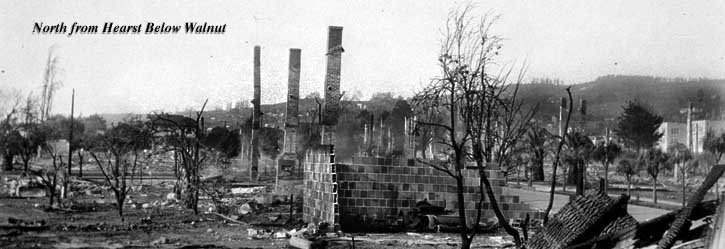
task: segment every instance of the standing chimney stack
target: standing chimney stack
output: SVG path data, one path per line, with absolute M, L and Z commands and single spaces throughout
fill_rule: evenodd
M 254 65 L 253 81 L 254 89 L 252 104 L 253 104 L 251 143 L 252 155 L 252 159 L 250 173 L 252 180 L 256 180 L 258 176 L 258 169 L 259 157 L 260 155 L 258 145 L 259 141 L 258 136 L 258 131 L 261 126 L 261 117 L 262 113 L 260 108 L 261 98 L 261 63 L 260 54 L 261 50 L 260 46 L 254 46 L 254 57 L 253 61 Z
M 341 59 L 341 55 L 344 50 L 341 44 L 342 40 L 342 27 L 334 26 L 330 26 L 328 29 L 327 63 L 324 95 L 324 107 L 322 125 L 323 125 L 322 144 L 334 144 L 335 140 L 335 133 L 334 128 L 338 121 L 341 94 L 340 89 Z
M 284 144 L 283 155 L 279 164 L 282 169 L 289 170 L 298 164 L 296 150 L 297 152 L 297 128 L 299 124 L 299 87 L 301 63 L 301 49 L 290 49 L 289 62 L 288 93 L 286 106 L 286 110 L 284 130 Z

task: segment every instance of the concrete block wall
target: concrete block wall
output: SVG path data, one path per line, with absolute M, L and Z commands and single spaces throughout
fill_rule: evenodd
M 380 220 L 396 217 L 401 211 L 404 213 L 415 207 L 418 201 L 426 200 L 433 205 L 445 207 L 449 210 L 457 211 L 458 203 L 456 193 L 456 183 L 453 178 L 426 165 L 417 164 L 414 160 L 395 160 L 387 158 L 355 157 L 352 164 L 341 164 L 337 166 L 340 187 L 338 192 L 340 209 L 340 215 L 363 215 Z M 492 185 L 497 200 L 506 218 L 522 218 L 527 213 L 533 211 L 525 204 L 519 202 L 519 196 L 502 195 L 505 184 L 503 171 L 493 167 L 486 172 Z M 470 224 L 475 220 L 477 200 L 482 196 L 477 187 L 479 182 L 478 171 L 474 169 L 466 169 L 464 173 L 464 184 L 466 188 L 464 193 L 466 214 Z M 489 207 L 490 203 L 486 197 L 483 203 L 482 218 L 495 217 L 493 212 Z
M 351 164 L 337 164 L 333 166 L 323 160 L 330 155 L 322 151 L 309 153 L 305 165 L 305 200 L 304 219 L 309 222 L 318 220 L 338 222 L 340 216 L 345 220 L 384 222 L 397 219 L 400 214 L 406 215 L 420 201 L 425 200 L 435 206 L 443 206 L 448 210 L 458 211 L 456 183 L 453 178 L 426 165 L 417 164 L 414 160 L 396 160 L 388 158 L 354 157 Z M 523 218 L 526 213 L 536 214 L 526 204 L 521 203 L 518 196 L 504 195 L 503 190 L 506 184 L 502 170 L 492 167 L 485 171 L 491 183 L 498 203 L 504 215 L 510 219 Z M 466 214 L 469 225 L 475 222 L 477 202 L 481 196 L 478 186 L 479 180 L 477 169 L 466 169 L 464 173 L 464 184 L 466 188 L 464 193 Z M 482 211 L 482 221 L 495 216 L 490 206 L 490 202 L 485 198 Z M 330 214 L 328 210 L 334 210 L 338 210 L 337 216 Z M 364 217 L 364 219 L 346 219 L 350 217 Z M 356 224 L 340 224 L 344 230 L 347 225 Z M 531 217 L 537 219 L 537 214 Z
M 320 146 L 319 148 L 313 149 L 308 152 L 303 163 L 304 167 L 303 176 L 304 174 L 303 183 L 303 220 L 307 222 L 337 224 L 339 219 L 337 191 L 337 179 L 334 161 L 334 154 L 332 146 Z

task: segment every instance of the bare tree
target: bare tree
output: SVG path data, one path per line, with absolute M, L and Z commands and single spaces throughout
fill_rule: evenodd
M 40 109 L 40 121 L 42 122 L 50 117 L 50 113 L 52 109 L 53 99 L 55 91 L 62 85 L 62 81 L 59 79 L 59 75 L 62 70 L 59 66 L 59 58 L 54 52 L 56 47 L 55 45 L 50 47 L 46 63 L 46 67 L 44 73 L 41 102 Z
M 27 96 L 21 109 L 22 119 L 23 120 L 19 128 L 24 131 L 22 142 L 19 150 L 21 159 L 23 162 L 24 172 L 27 173 L 29 164 L 32 157 L 38 153 L 43 143 L 47 140 L 49 133 L 45 126 L 35 123 L 35 119 L 37 115 L 37 99 L 30 92 Z
M 564 140 L 566 139 L 572 112 L 573 108 L 568 108 L 567 117 L 563 129 L 561 137 L 559 137 L 559 143 L 555 155 L 553 163 L 552 168 L 551 184 L 549 194 L 549 200 L 544 215 L 544 223 L 547 223 L 549 215 L 553 206 L 555 188 L 556 184 L 556 178 L 557 169 L 560 163 L 561 152 L 566 141 Z M 569 101 L 567 102 L 572 103 L 573 101 L 571 91 L 571 87 L 567 87 L 566 90 L 568 97 Z M 566 184 L 564 182 L 564 187 Z
M 427 155 L 427 148 L 436 144 L 436 138 L 442 135 L 440 127 L 430 126 L 419 126 L 414 132 L 417 138 L 418 142 L 416 143 L 417 149 L 421 151 L 422 158 L 426 159 L 435 155 Z M 436 110 L 429 109 L 427 110 L 419 110 L 415 115 L 420 118 L 429 122 L 434 123 L 440 123 L 444 122 L 444 118 Z
M 16 89 L 10 89 L 4 91 L 0 89 L 0 118 L 3 118 L 0 121 L 3 125 L 8 125 L 13 124 L 15 120 L 14 115 L 18 113 L 21 109 L 23 103 L 23 99 L 22 95 L 20 91 Z
M 178 115 L 162 114 L 155 114 L 149 115 L 150 122 L 155 132 L 165 134 L 162 138 L 169 151 L 174 151 L 176 156 L 180 157 L 181 169 L 183 172 L 185 186 L 182 191 L 184 198 L 185 206 L 198 214 L 198 204 L 200 189 L 200 172 L 203 165 L 207 158 L 207 147 L 201 143 L 205 135 L 203 126 L 203 113 L 208 100 L 206 100 L 203 105 L 200 111 L 196 112 L 195 118 L 191 118 Z
M 32 123 L 24 124 L 20 127 L 25 133 L 21 140 L 19 148 L 19 155 L 23 163 L 23 169 L 27 174 L 32 158 L 39 152 L 38 148 L 43 146 L 47 141 L 50 135 L 50 131 L 48 127 L 40 124 Z
M 513 70 L 511 67 L 499 67 L 499 72 L 491 73 L 495 67 L 494 59 L 500 52 L 502 39 L 491 34 L 491 28 L 497 17 L 488 15 L 480 19 L 472 17 L 472 6 L 467 6 L 450 12 L 444 32 L 439 60 L 441 75 L 435 79 L 414 98 L 413 102 L 417 110 L 429 110 L 431 115 L 419 117 L 418 127 L 431 127 L 442 131 L 435 141 L 443 146 L 449 155 L 445 160 L 430 160 L 418 159 L 418 161 L 452 177 L 456 181 L 459 219 L 463 228 L 460 234 L 462 241 L 462 248 L 469 248 L 472 240 L 479 231 L 478 223 L 481 219 L 481 209 L 484 200 L 489 201 L 499 224 L 513 237 L 516 244 L 522 245 L 519 232 L 509 224 L 500 209 L 486 171 L 493 167 L 506 168 L 514 146 L 525 133 L 536 108 L 529 110 L 524 110 L 520 101 L 516 99 L 518 88 L 526 68 L 522 67 L 515 82 L 508 82 Z M 477 190 L 481 197 L 476 200 L 465 200 L 463 193 L 464 187 L 464 174 L 467 162 L 475 162 L 479 178 Z M 465 211 L 465 201 L 476 201 L 477 214 L 469 228 Z M 430 119 L 430 117 L 443 117 L 439 119 Z
M 65 180 L 62 155 L 55 144 L 45 142 L 42 147 L 43 149 L 52 159 L 51 164 L 47 165 L 41 165 L 40 169 L 30 169 L 30 172 L 37 176 L 40 180 L 41 184 L 45 187 L 49 200 L 49 206 L 53 207 L 56 200 L 59 205 L 61 204 L 60 196 L 57 192 L 58 189 Z
M 13 170 L 13 162 L 16 155 L 20 153 L 19 148 L 22 138 L 17 129 L 17 119 L 16 115 L 20 110 L 23 101 L 20 91 L 11 88 L 9 91 L 0 91 L 0 118 L 2 118 L 0 121 L 0 153 L 2 157 L 5 170 Z
M 686 203 L 687 174 L 695 168 L 699 166 L 699 162 L 697 160 L 693 160 L 694 158 L 690 150 L 685 145 L 681 143 L 677 143 L 669 148 L 667 152 L 672 164 L 679 167 L 675 167 L 677 171 L 680 175 L 680 179 L 682 190 L 682 206 L 684 207 Z
M 130 185 L 133 180 L 140 163 L 146 158 L 143 154 L 144 149 L 150 148 L 151 144 L 151 133 L 143 123 L 139 121 L 132 121 L 125 123 L 121 123 L 111 129 L 104 134 L 96 138 L 93 149 L 89 151 L 91 156 L 98 166 L 105 179 L 107 184 L 115 195 L 118 214 L 123 220 L 123 204 L 131 189 Z
M 21 113 L 23 117 L 23 124 L 27 124 L 34 123 L 38 117 L 39 113 L 38 114 L 39 108 L 39 102 L 38 104 L 39 99 L 31 93 L 27 95 L 25 99 L 24 104 L 21 109 Z

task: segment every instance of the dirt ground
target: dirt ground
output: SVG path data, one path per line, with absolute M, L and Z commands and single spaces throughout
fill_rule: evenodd
M 301 215 L 295 208 L 291 220 L 289 215 L 290 204 L 280 203 L 254 204 L 252 213 L 240 216 L 235 210 L 237 222 L 231 222 L 209 211 L 216 211 L 207 197 L 200 200 L 200 211 L 198 215 L 182 206 L 180 202 L 167 200 L 167 194 L 171 192 L 169 182 L 146 182 L 141 189 L 136 189 L 125 203 L 123 221 L 118 215 L 112 194 L 96 185 L 78 180 L 87 188 L 94 187 L 93 191 L 77 190 L 73 196 L 64 201 L 64 207 L 55 209 L 48 207 L 48 198 L 31 198 L 3 197 L 0 201 L 0 248 L 289 248 L 288 237 L 294 232 L 307 227 L 300 219 Z M 456 234 L 437 233 L 433 234 L 401 233 L 397 234 L 354 234 L 332 235 L 324 245 L 328 248 L 353 248 L 379 248 L 456 248 L 459 240 Z M 474 244 L 488 248 L 498 248 L 508 245 L 502 234 L 491 234 L 477 238 Z M 8 222 L 13 219 L 29 222 L 45 222 L 42 231 L 31 231 L 15 228 Z M 259 193 L 234 197 L 237 202 L 230 205 L 233 210 L 241 203 L 260 198 Z
M 0 198 L 0 225 L 8 225 L 8 218 L 30 221 L 46 221 L 48 230 L 38 232 L 13 229 L 1 229 L 0 248 L 147 248 L 151 246 L 162 248 L 176 248 L 188 246 L 217 245 L 209 248 L 284 248 L 288 241 L 280 239 L 262 239 L 249 236 L 248 228 L 272 231 L 293 228 L 293 224 L 286 225 L 269 222 L 269 227 L 262 226 L 242 225 L 229 222 L 209 212 L 200 212 L 197 216 L 190 210 L 181 207 L 180 203 L 163 201 L 168 190 L 157 187 L 148 187 L 139 194 L 132 194 L 131 201 L 124 205 L 124 220 L 120 218 L 115 208 L 112 194 L 104 193 L 97 195 L 75 197 L 65 203 L 65 207 L 61 209 L 49 209 L 47 198 Z M 251 214 L 247 217 L 240 217 L 241 221 L 259 222 L 260 216 Z M 280 205 L 276 209 L 289 209 L 289 205 Z M 202 201 L 202 208 L 209 206 L 207 201 Z

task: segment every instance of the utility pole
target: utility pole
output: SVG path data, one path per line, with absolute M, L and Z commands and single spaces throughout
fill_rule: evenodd
M 71 172 L 71 168 L 72 164 L 71 165 L 72 155 L 72 143 L 73 139 L 74 119 L 74 97 L 75 91 L 73 88 L 72 93 L 72 97 L 71 108 L 70 119 L 69 140 L 68 169 L 68 175 L 70 176 Z
M 68 165 L 67 174 L 66 178 L 64 182 L 64 186 L 63 197 L 67 197 L 68 187 L 68 179 L 71 175 L 72 161 L 73 144 L 72 143 L 73 139 L 74 119 L 74 99 L 75 91 L 73 88 L 72 92 L 71 113 L 70 112 L 69 136 L 68 145 L 69 143 L 68 152 Z
M 563 97 L 562 97 L 560 102 L 559 115 L 559 121 L 558 123 L 559 127 L 558 132 L 559 130 L 559 137 L 563 138 L 564 131 L 563 122 L 564 111 L 567 107 L 567 99 Z
M 576 195 L 583 195 L 586 190 L 586 162 L 580 166 L 578 171 L 576 191 Z M 587 111 L 586 106 L 586 100 L 580 98 L 580 106 L 579 111 L 581 115 L 580 130 L 582 135 L 586 136 L 585 132 L 586 118 Z M 573 107 L 573 102 L 572 105 Z

